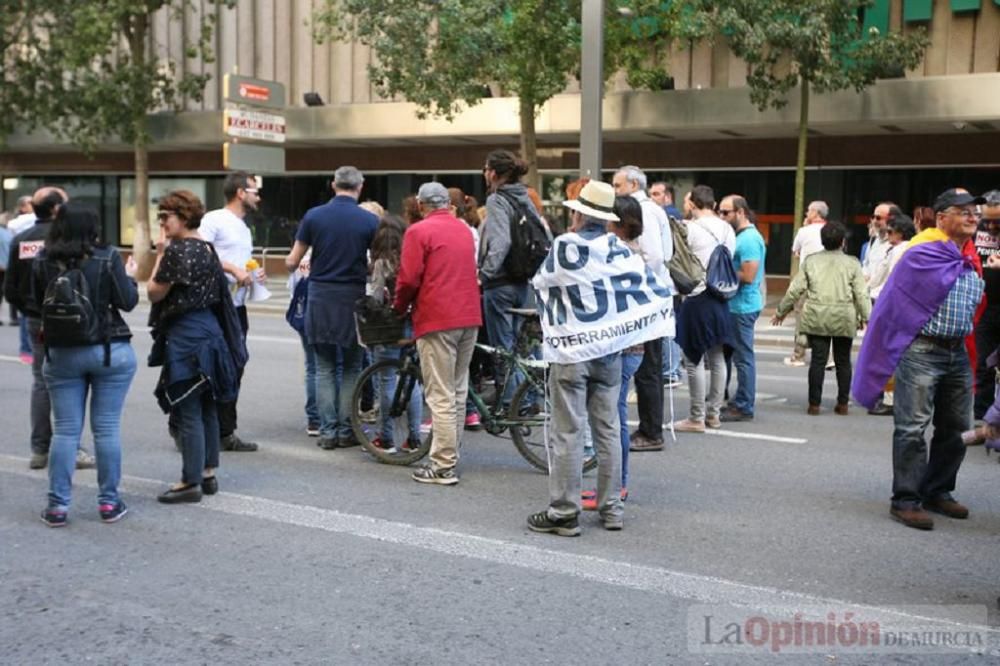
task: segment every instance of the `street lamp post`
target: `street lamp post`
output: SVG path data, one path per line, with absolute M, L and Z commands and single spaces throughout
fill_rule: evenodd
M 603 57 L 604 43 L 603 35 L 604 0 L 582 0 L 581 89 L 580 176 L 601 180 L 602 148 Z

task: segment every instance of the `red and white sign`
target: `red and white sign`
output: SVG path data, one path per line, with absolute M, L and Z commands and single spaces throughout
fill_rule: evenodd
M 23 241 L 19 243 L 18 254 L 18 258 L 21 260 L 26 260 L 35 258 L 42 249 L 44 248 L 45 242 L 44 240 L 37 240 L 33 241 Z
M 256 85 L 248 83 L 242 83 L 239 88 L 239 94 L 241 98 L 260 101 L 268 101 L 270 98 L 270 89 L 264 86 Z
M 229 136 L 275 143 L 284 143 L 286 139 L 286 121 L 284 116 L 256 111 L 250 111 L 238 109 L 227 109 L 224 114 L 224 124 L 225 132 Z

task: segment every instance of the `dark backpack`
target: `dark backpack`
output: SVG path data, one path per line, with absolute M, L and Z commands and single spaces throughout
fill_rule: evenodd
M 301 335 L 305 335 L 305 316 L 308 299 L 308 288 L 309 280 L 307 277 L 302 279 L 295 285 L 285 317 L 288 324 Z
M 740 286 L 740 282 L 734 266 L 732 254 L 726 245 L 706 226 L 701 226 L 715 238 L 717 245 L 710 257 L 709 263 L 706 269 L 706 288 L 712 295 L 726 302 L 735 296 Z
M 510 220 L 510 249 L 504 261 L 504 270 L 509 278 L 518 282 L 530 280 L 547 257 L 551 246 L 551 238 L 540 218 L 534 211 L 529 212 L 522 209 L 520 203 L 512 196 L 498 189 L 497 194 L 503 196 L 513 208 L 515 212 L 515 219 Z
M 705 279 L 705 271 L 697 257 L 690 248 L 687 238 L 687 229 L 680 221 L 673 217 L 669 217 L 669 223 L 673 241 L 673 255 L 669 260 L 667 265 L 671 278 L 678 293 L 682 295 L 690 295 Z
M 100 268 L 97 289 L 92 290 L 79 264 L 67 265 L 61 262 L 55 264 L 60 271 L 48 281 L 41 306 L 41 319 L 42 337 L 46 350 L 51 347 L 69 347 L 105 344 L 105 365 L 110 365 L 110 304 L 99 304 L 101 283 L 106 269 L 106 262 L 99 261 Z

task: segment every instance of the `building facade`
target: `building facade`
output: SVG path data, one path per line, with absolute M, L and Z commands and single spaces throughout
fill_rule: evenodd
M 355 164 L 369 175 L 364 196 L 397 211 L 402 198 L 432 176 L 483 199 L 480 171 L 485 154 L 494 147 L 517 148 L 519 127 L 516 101 L 494 87 L 492 96 L 450 121 L 418 117 L 411 103 L 380 98 L 366 74 L 373 54 L 361 44 L 315 44 L 308 21 L 320 0 L 240 0 L 234 10 L 217 10 L 206 0 L 190 11 L 218 11 L 214 50 L 218 59 L 210 65 L 184 57 L 184 38 L 198 18 L 158 16 L 153 29 L 157 54 L 183 69 L 212 74 L 202 102 L 189 102 L 183 112 L 151 115 L 151 197 L 173 187 L 189 187 L 213 206 L 221 204 L 223 75 L 229 72 L 282 82 L 288 91 L 286 173 L 263 178 L 264 207 L 254 226 L 258 246 L 285 247 L 302 212 L 328 198 L 328 175 L 340 164 Z M 849 91 L 812 98 L 806 197 L 827 199 L 835 217 L 861 224 L 876 202 L 891 198 L 907 209 L 923 204 L 944 188 L 960 184 L 974 191 L 1000 187 L 1000 0 L 877 0 L 864 16 L 866 26 L 905 31 L 926 27 L 932 40 L 921 65 L 901 78 L 881 80 L 861 94 Z M 611 79 L 604 103 L 604 168 L 634 163 L 683 189 L 698 181 L 712 185 L 720 195 L 738 191 L 757 209 L 770 246 L 768 272 L 781 274 L 788 271 L 798 105 L 794 92 L 783 109 L 759 111 L 749 101 L 746 66 L 720 41 L 675 48 L 666 64 L 673 78 L 673 90 L 653 92 L 629 90 L 622 76 Z M 91 199 L 104 211 L 107 238 L 128 245 L 131 241 L 130 212 L 135 200 L 130 147 L 110 144 L 91 158 L 38 134 L 12 137 L 0 158 L 3 208 L 44 181 L 64 184 L 74 196 Z M 538 115 L 539 165 L 544 175 L 543 198 L 558 204 L 564 184 L 575 177 L 579 155 L 580 100 L 578 84 L 571 80 L 563 93 L 550 100 Z M 317 93 L 324 106 L 305 106 L 306 93 Z

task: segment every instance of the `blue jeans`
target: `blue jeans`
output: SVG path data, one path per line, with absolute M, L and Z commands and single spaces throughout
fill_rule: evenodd
M 19 319 L 19 354 L 33 354 L 33 349 L 28 328 L 27 315 L 22 314 L 22 315 Z
M 972 374 L 966 349 L 960 340 L 951 349 L 918 337 L 905 352 L 896 370 L 894 413 L 893 454 L 893 507 L 900 509 L 919 507 L 924 500 L 952 499 L 951 492 L 955 489 L 958 470 L 965 456 L 966 448 L 961 439 L 961 433 L 971 427 L 972 395 Z M 929 453 L 924 433 L 933 420 L 934 430 Z
M 317 365 L 315 352 L 306 341 L 304 336 L 300 334 L 300 338 L 304 352 L 305 362 L 305 389 L 306 395 L 305 412 L 307 419 L 307 425 L 320 424 L 319 412 L 317 407 L 316 388 L 316 369 Z
M 50 349 L 49 358 L 43 368 L 53 410 L 54 424 L 49 460 L 49 508 L 68 510 L 71 502 L 72 478 L 84 423 L 87 397 L 90 392 L 90 419 L 96 454 L 99 491 L 98 504 L 115 504 L 119 501 L 118 486 L 121 474 L 120 420 L 126 395 L 136 370 L 136 357 L 129 342 L 113 342 L 111 346 L 110 366 L 104 366 L 105 346 L 99 345 Z
M 622 488 L 627 488 L 629 450 L 630 440 L 629 427 L 627 422 L 628 406 L 627 402 L 629 383 L 641 363 L 643 357 L 643 353 L 635 353 L 623 352 L 621 356 L 622 361 L 621 370 L 621 388 L 618 400 L 618 408 L 620 423 L 620 435 L 622 455 L 621 468 L 621 482 Z
M 186 484 L 200 484 L 203 479 L 203 470 L 219 468 L 220 446 L 220 434 L 217 402 L 207 385 L 194 390 L 185 398 L 173 406 L 171 413 L 172 421 L 176 425 L 182 453 L 182 482 Z
M 731 407 L 745 414 L 753 416 L 754 412 L 756 385 L 756 375 L 754 349 L 754 326 L 761 312 L 738 314 L 731 314 L 734 333 L 732 362 L 736 369 L 737 383 L 737 389 L 734 397 L 730 402 Z
M 317 404 L 320 420 L 320 437 L 332 439 L 346 439 L 354 437 L 351 422 L 351 402 L 361 368 L 363 349 L 358 343 L 347 345 L 325 344 L 311 344 L 316 356 L 316 390 Z M 338 367 L 338 360 L 342 365 L 342 372 Z
M 391 371 L 380 372 L 378 384 L 381 422 L 380 436 L 386 444 L 394 444 L 394 428 L 389 416 L 391 402 L 396 388 L 397 381 L 395 372 Z M 410 438 L 421 439 L 420 427 L 422 417 L 423 393 L 420 383 L 415 383 L 407 410 L 408 432 Z M 396 347 L 379 345 L 374 348 L 373 359 L 373 364 L 385 360 L 399 360 L 403 349 Z
M 508 312 L 508 308 L 522 308 L 529 307 L 530 302 L 529 298 L 530 292 L 527 284 L 514 284 L 488 288 L 483 291 L 484 322 L 490 345 L 509 350 L 513 349 L 520 323 L 517 317 Z M 512 378 L 508 380 L 502 399 L 502 405 L 509 405 L 515 388 L 524 379 L 516 369 Z M 498 366 L 495 370 L 498 383 L 506 374 L 507 368 Z
M 682 350 L 672 337 L 665 337 L 663 344 L 663 364 L 662 375 L 664 379 L 670 378 L 675 379 L 681 377 Z

